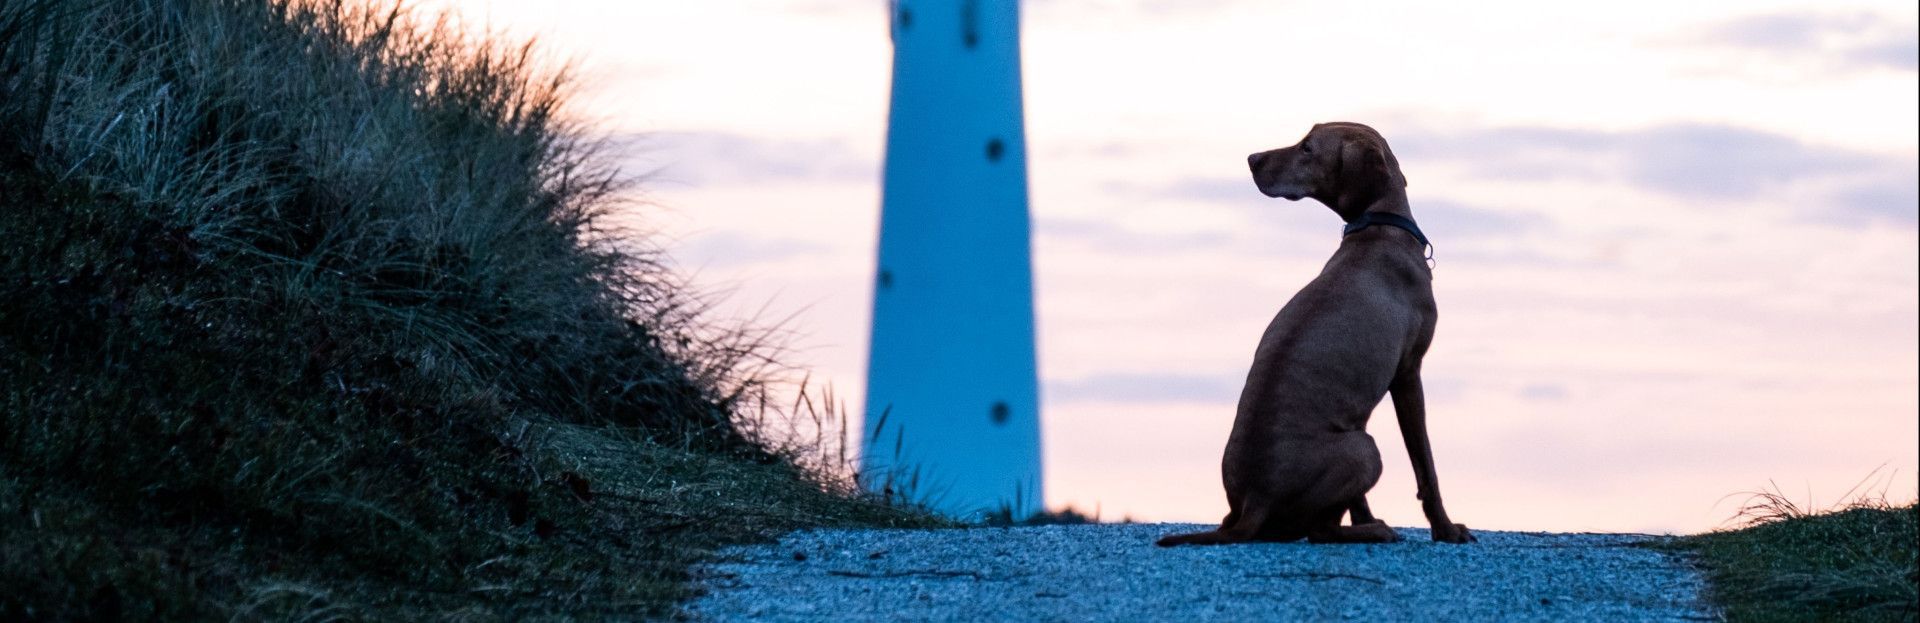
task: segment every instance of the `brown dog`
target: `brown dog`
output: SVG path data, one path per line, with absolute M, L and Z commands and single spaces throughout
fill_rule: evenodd
M 1360 123 L 1317 124 L 1297 145 L 1251 155 L 1248 160 L 1256 186 L 1267 196 L 1298 200 L 1308 196 L 1328 205 L 1348 224 L 1348 233 L 1320 275 L 1303 288 L 1275 317 L 1259 342 L 1222 461 L 1223 480 L 1231 510 L 1217 530 L 1164 537 L 1158 545 L 1211 544 L 1252 541 L 1387 542 L 1400 540 L 1395 532 L 1372 515 L 1364 498 L 1383 470 L 1379 450 L 1365 430 L 1371 411 L 1389 391 L 1417 479 L 1418 493 L 1435 542 L 1466 543 L 1475 540 L 1465 526 L 1451 522 L 1443 507 L 1426 430 L 1420 371 L 1435 328 L 1436 314 L 1424 237 L 1413 223 L 1398 163 L 1380 134 Z M 1340 526 L 1341 515 L 1351 513 L 1352 526 Z

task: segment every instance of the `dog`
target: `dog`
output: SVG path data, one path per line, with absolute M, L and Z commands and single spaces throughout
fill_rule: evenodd
M 1306 540 L 1317 543 L 1378 543 L 1399 541 L 1398 533 L 1373 516 L 1364 497 L 1382 474 L 1381 456 L 1365 427 L 1374 408 L 1389 392 L 1417 480 L 1418 494 L 1435 542 L 1468 543 L 1476 540 L 1466 526 L 1452 522 L 1443 506 L 1427 432 L 1420 366 L 1434 334 L 1436 317 L 1426 239 L 1413 221 L 1399 164 L 1381 134 L 1357 122 L 1316 124 L 1298 144 L 1252 155 L 1247 159 L 1256 186 L 1265 196 L 1293 201 L 1311 197 L 1328 206 L 1347 223 L 1345 237 L 1319 275 L 1296 294 L 1273 319 L 1258 344 L 1222 461 L 1222 476 L 1230 510 L 1217 530 L 1163 537 L 1158 546 Z M 1351 525 L 1340 525 L 1342 514 L 1351 514 Z

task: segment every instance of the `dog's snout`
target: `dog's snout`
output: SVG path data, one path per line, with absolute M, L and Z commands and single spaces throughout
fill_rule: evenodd
M 1261 165 L 1265 158 L 1266 154 L 1264 153 L 1255 153 L 1248 156 L 1247 160 L 1250 169 L 1257 172 L 1261 167 Z

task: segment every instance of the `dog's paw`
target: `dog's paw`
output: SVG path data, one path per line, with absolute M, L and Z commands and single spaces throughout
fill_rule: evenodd
M 1381 543 L 1397 543 L 1402 541 L 1402 536 L 1381 519 L 1376 519 L 1371 522 L 1364 524 L 1358 524 L 1353 527 L 1358 528 L 1366 528 L 1375 531 L 1378 535 Z
M 1462 524 L 1451 524 L 1449 525 L 1437 525 L 1432 527 L 1432 538 L 1434 542 L 1461 544 L 1477 542 L 1477 538 L 1473 536 L 1466 526 Z

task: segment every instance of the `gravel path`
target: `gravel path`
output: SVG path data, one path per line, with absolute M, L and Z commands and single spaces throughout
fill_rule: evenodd
M 1719 620 L 1714 610 L 1701 599 L 1703 580 L 1684 561 L 1636 544 L 1656 538 L 1643 535 L 1476 532 L 1480 543 L 1463 546 L 1432 543 L 1424 529 L 1401 529 L 1404 542 L 1385 545 L 1256 544 L 1210 547 L 1157 548 L 1151 542 L 1169 532 L 1205 529 L 1210 526 L 1167 524 L 1106 525 L 938 530 L 850 530 L 797 532 L 777 544 L 730 549 L 715 563 L 697 571 L 709 593 L 686 608 L 692 619 L 712 621 L 1243 621 L 1363 619 L 1393 621 L 1596 620 Z

